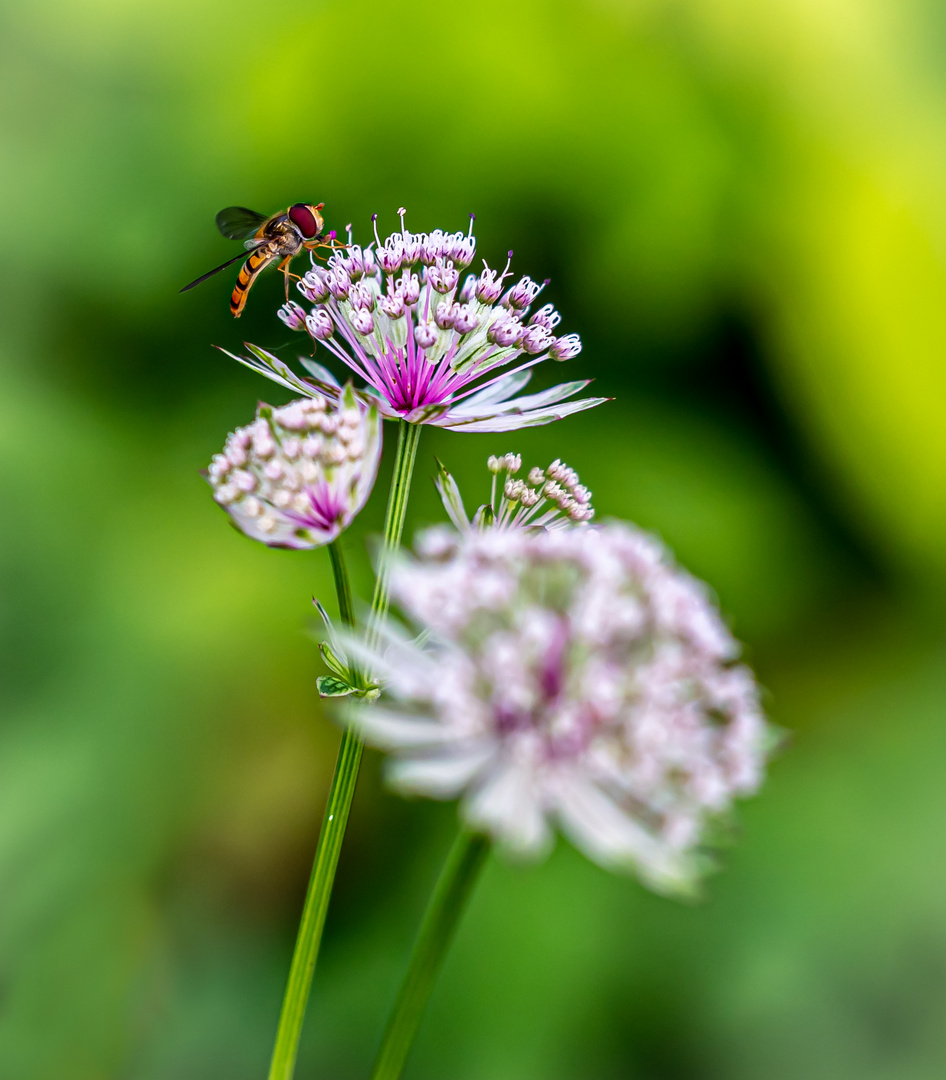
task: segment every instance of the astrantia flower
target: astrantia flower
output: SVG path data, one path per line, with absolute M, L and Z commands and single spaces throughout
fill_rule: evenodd
M 375 481 L 381 452 L 381 426 L 377 409 L 358 400 L 349 384 L 333 400 L 318 394 L 278 408 L 260 404 L 254 423 L 230 433 L 222 453 L 215 455 L 207 473 L 216 500 L 227 510 L 236 526 L 246 535 L 274 547 L 309 549 L 332 542 L 350 523 L 366 502 Z
M 567 360 L 581 352 L 577 334 L 556 335 L 561 315 L 548 303 L 529 315 L 543 286 L 526 277 L 508 286 L 509 263 L 501 273 L 487 267 L 461 281 L 461 274 L 474 260 L 475 240 L 471 233 L 410 233 L 405 229 L 401 209 L 402 230 L 363 248 L 353 243 L 334 253 L 324 268 L 316 263 L 297 285 L 311 308 L 290 301 L 279 314 L 289 328 L 307 331 L 312 339 L 364 380 L 385 417 L 467 431 L 503 431 L 544 424 L 604 402 L 605 398 L 568 399 L 589 384 L 587 380 L 566 383 L 536 394 L 514 397 L 529 382 L 532 368 L 546 359 Z M 314 379 L 299 379 L 274 356 L 254 347 L 252 359 L 235 357 L 270 378 L 304 392 L 328 388 L 335 380 L 322 365 L 301 360 Z
M 487 467 L 492 476 L 491 502 L 480 505 L 470 521 L 467 515 L 458 485 L 442 465 L 435 483 L 447 513 L 454 525 L 462 532 L 475 528 L 537 528 L 551 530 L 586 524 L 594 515 L 590 493 L 580 482 L 576 472 L 558 458 L 545 469 L 532 468 L 524 480 L 516 476 L 522 469 L 522 456 L 512 453 L 489 457 Z
M 770 741 L 751 671 L 735 662 L 737 646 L 699 583 L 674 565 L 662 544 L 631 526 L 610 524 L 548 532 L 524 529 L 468 531 L 429 530 L 416 558 L 402 557 L 393 571 L 392 590 L 404 613 L 423 634 L 415 641 L 388 628 L 384 648 L 373 651 L 360 646 L 360 657 L 382 677 L 386 694 L 379 705 L 352 713 L 368 741 L 393 752 L 389 777 L 400 790 L 442 799 L 462 796 L 461 813 L 466 822 L 516 853 L 539 853 L 548 846 L 555 821 L 585 853 L 606 867 L 635 870 L 650 886 L 667 891 L 689 886 L 702 866 L 698 848 L 707 820 L 727 810 L 734 798 L 757 790 Z

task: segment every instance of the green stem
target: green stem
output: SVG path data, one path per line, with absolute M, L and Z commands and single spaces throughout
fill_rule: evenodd
M 355 628 L 355 617 L 349 577 L 340 539 L 337 539 L 328 545 L 341 621 L 351 628 Z
M 398 422 L 398 438 L 392 484 L 387 508 L 384 531 L 384 543 L 377 574 L 372 604 L 371 623 L 369 627 L 369 641 L 376 644 L 378 630 L 387 613 L 389 602 L 389 584 L 392 556 L 400 545 L 414 464 L 421 429 L 421 425 L 411 425 L 402 420 Z
M 464 909 L 489 852 L 490 842 L 485 836 L 463 830 L 458 836 L 438 880 L 423 920 L 407 971 L 383 1036 L 370 1080 L 397 1080 L 400 1076 L 419 1026 L 435 981 Z
M 269 1074 L 270 1080 L 290 1080 L 294 1071 L 301 1032 L 335 873 L 356 784 L 363 746 L 349 729 L 343 734 L 303 910 L 280 1018 Z
M 294 1073 L 302 1027 L 337 865 L 357 781 L 364 744 L 349 728 L 343 734 L 304 905 L 278 1027 L 268 1080 L 291 1080 Z M 371 610 L 371 626 L 375 634 L 387 611 L 390 556 L 400 543 L 408 499 L 420 428 L 400 420 L 396 457 L 384 528 L 384 544 Z M 349 580 L 340 544 L 336 541 L 329 545 L 341 619 L 351 628 L 355 624 Z

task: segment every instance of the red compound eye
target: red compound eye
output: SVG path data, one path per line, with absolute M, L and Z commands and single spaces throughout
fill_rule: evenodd
M 315 215 L 306 204 L 295 204 L 288 210 L 288 216 L 300 231 L 305 239 L 313 239 L 319 233 L 319 223 Z

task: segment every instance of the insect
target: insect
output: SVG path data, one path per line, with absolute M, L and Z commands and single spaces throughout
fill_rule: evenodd
M 235 318 L 240 316 L 246 303 L 249 291 L 260 271 L 279 259 L 279 269 L 286 275 L 286 297 L 288 301 L 289 277 L 289 262 L 302 251 L 333 243 L 333 237 L 326 238 L 322 233 L 324 222 L 321 213 L 324 204 L 313 205 L 297 203 L 282 212 L 269 217 L 243 207 L 228 207 L 216 214 L 216 225 L 225 238 L 244 241 L 244 246 L 250 253 L 241 269 L 231 296 L 230 309 Z M 244 251 L 184 287 L 181 292 L 187 291 L 245 256 Z

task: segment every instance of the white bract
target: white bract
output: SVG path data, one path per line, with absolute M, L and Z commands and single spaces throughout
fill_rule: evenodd
M 389 778 L 400 791 L 444 799 L 461 797 L 461 817 L 514 853 L 539 854 L 549 847 L 554 822 L 594 860 L 610 868 L 636 871 L 649 886 L 669 892 L 691 887 L 704 861 L 698 849 L 708 820 L 726 811 L 734 798 L 757 790 L 772 739 L 759 707 L 757 687 L 749 669 L 735 662 L 738 648 L 700 583 L 677 567 L 659 541 L 631 526 L 613 524 L 550 531 L 525 529 L 431 530 L 422 537 L 417 557 L 401 556 L 392 573 L 392 594 L 421 637 L 412 639 L 390 627 L 380 648 L 351 645 L 384 682 L 384 696 L 378 705 L 352 711 L 352 719 L 369 742 L 391 752 Z
M 381 451 L 381 426 L 378 411 L 359 400 L 349 384 L 332 399 L 322 395 L 314 395 L 278 408 L 260 404 L 254 423 L 230 433 L 222 453 L 215 455 L 206 474 L 218 503 L 229 513 L 235 525 L 249 537 L 273 547 L 309 549 L 332 542 L 350 523 L 368 499 L 376 477 Z

